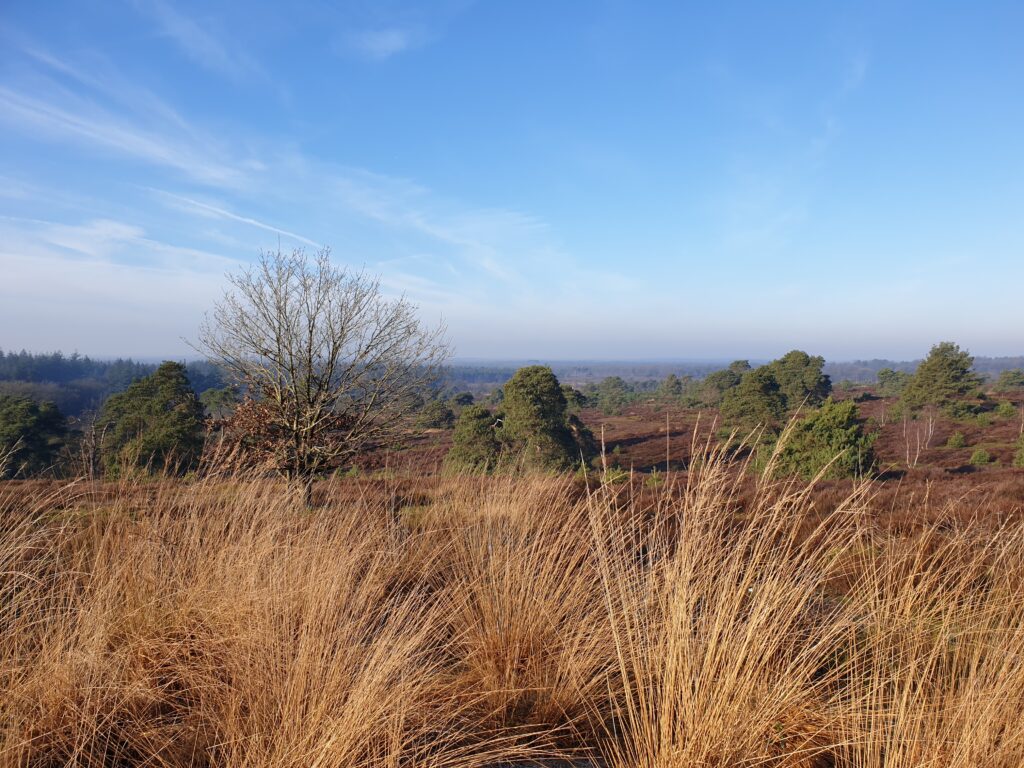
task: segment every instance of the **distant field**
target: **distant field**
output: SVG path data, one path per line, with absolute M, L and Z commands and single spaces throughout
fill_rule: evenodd
M 1024 509 L 1024 470 L 1011 466 L 1021 430 L 1021 416 L 1007 417 L 971 418 L 958 420 L 939 415 L 927 447 L 914 457 L 917 466 L 907 467 L 908 447 L 916 453 L 916 422 L 910 422 L 907 433 L 903 421 L 884 420 L 884 414 L 896 404 L 896 398 L 873 398 L 857 403 L 862 415 L 880 435 L 875 445 L 880 474 L 875 483 L 870 505 L 889 516 L 919 518 L 928 510 L 940 510 L 953 501 L 962 515 L 1003 514 Z M 685 409 L 651 403 L 627 407 L 612 415 L 585 408 L 580 415 L 600 441 L 603 434 L 606 464 L 645 476 L 655 472 L 685 479 L 695 449 L 700 453 L 709 439 L 714 443 L 718 428 L 715 409 Z M 362 476 L 373 477 L 374 473 L 419 479 L 440 474 L 444 457 L 451 443 L 451 431 L 431 430 L 411 438 L 400 450 L 376 453 L 359 460 Z M 831 502 L 849 491 L 854 482 L 831 480 L 818 483 L 812 494 Z M 983 467 L 971 464 L 972 453 L 980 447 L 988 452 L 992 461 Z M 965 446 L 953 449 L 946 444 L 953 433 L 963 434 Z M 1024 403 L 1024 393 L 1011 393 L 1005 398 Z

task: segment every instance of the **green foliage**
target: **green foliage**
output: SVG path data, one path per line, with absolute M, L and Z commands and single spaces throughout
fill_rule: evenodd
M 451 429 L 455 423 L 455 415 L 446 401 L 439 399 L 434 399 L 427 402 L 420 411 L 417 421 L 418 426 L 427 429 Z
M 660 400 L 670 402 L 679 400 L 684 393 L 684 383 L 676 374 L 672 373 L 659 383 L 656 393 L 656 397 Z
M 946 443 L 946 447 L 952 449 L 961 449 L 967 447 L 966 439 L 963 433 L 959 431 L 956 431 L 949 436 Z
M 1018 467 L 1024 467 L 1024 433 L 1017 439 L 1016 448 L 1013 461 L 1013 466 Z
M 598 408 L 605 414 L 613 414 L 618 413 L 635 400 L 635 394 L 629 385 L 619 376 L 604 377 L 598 384 L 594 393 Z
M 596 440 L 591 430 L 573 413 L 569 413 L 566 418 L 566 424 L 574 443 L 573 462 L 578 464 L 581 460 L 585 463 L 598 454 L 599 448 Z
M 501 447 L 496 428 L 497 417 L 486 408 L 479 405 L 469 405 L 462 411 L 455 425 L 453 436 L 453 445 L 445 459 L 446 468 L 458 471 L 480 472 L 494 470 L 500 457 Z
M 976 466 L 983 466 L 988 464 L 991 462 L 992 458 L 989 452 L 982 448 L 978 448 L 973 451 L 969 460 L 970 464 Z
M 465 391 L 467 392 L 461 392 L 456 394 L 452 397 L 450 402 L 457 408 L 464 408 L 474 404 L 475 400 L 474 396 L 471 392 Z
M 587 460 L 590 449 L 584 442 L 578 442 L 567 413 L 567 402 L 557 378 L 548 366 L 530 366 L 519 369 L 504 387 L 504 404 L 505 414 L 502 439 L 518 454 L 522 454 L 527 467 L 546 470 L 558 470 L 567 468 L 579 463 L 581 454 Z
M 10 478 L 19 475 L 31 475 L 45 470 L 53 466 L 64 443 L 67 431 L 65 418 L 53 403 L 46 402 L 39 404 L 27 398 L 0 395 L 0 460 L 0 478 Z
M 230 415 L 241 401 L 237 389 L 231 386 L 220 388 L 213 388 L 203 391 L 199 398 L 207 415 L 212 418 L 224 418 Z
M 1000 373 L 993 386 L 993 390 L 999 392 L 1017 391 L 1024 390 L 1024 369 L 1013 369 L 1005 370 Z
M 97 431 L 102 435 L 101 452 L 108 475 L 116 475 L 122 466 L 129 465 L 145 468 L 186 471 L 197 462 L 203 446 L 203 407 L 189 384 L 184 365 L 165 361 L 153 374 L 133 383 L 123 392 L 112 396 L 104 406 L 97 423 Z
M 791 411 L 801 407 L 815 407 L 824 402 L 831 392 L 832 386 L 829 376 L 823 373 L 824 358 L 820 356 L 811 356 L 801 350 L 793 350 L 782 357 L 770 363 L 766 366 L 778 383 L 780 392 L 784 398 L 787 410 Z
M 739 385 L 744 374 L 752 369 L 746 359 L 732 362 L 727 368 L 709 373 L 700 383 L 697 397 L 702 404 L 713 407 L 721 404 L 725 393 Z
M 569 408 L 575 410 L 585 407 L 588 402 L 587 398 L 584 393 L 568 384 L 564 384 L 560 386 L 565 397 Z
M 743 431 L 750 431 L 763 426 L 768 434 L 776 434 L 786 413 L 786 402 L 778 383 L 768 365 L 745 372 L 738 385 L 726 391 L 723 397 L 720 409 L 720 413 L 725 426 Z
M 883 368 L 877 372 L 877 380 L 879 393 L 883 396 L 892 397 L 899 396 L 903 391 L 913 376 L 905 371 L 899 371 L 888 368 Z
M 828 398 L 822 406 L 794 424 L 778 454 L 776 470 L 779 475 L 798 475 L 806 479 L 812 479 L 828 466 L 824 476 L 832 478 L 862 476 L 873 468 L 875 461 L 873 445 L 878 433 L 865 434 L 856 404 L 849 400 L 837 401 Z
M 932 347 L 927 357 L 920 365 L 904 389 L 902 396 L 909 407 L 915 409 L 930 405 L 948 409 L 966 396 L 976 394 L 980 383 L 980 378 L 972 372 L 973 358 L 968 352 L 960 349 L 958 345 L 951 342 L 942 342 Z
M 889 406 L 886 412 L 886 417 L 889 422 L 897 422 L 902 420 L 906 417 L 908 410 L 905 403 L 898 401 Z
M 1007 419 L 1011 419 L 1016 417 L 1018 412 L 1014 404 L 1008 401 L 1001 401 L 997 406 L 995 410 L 996 417 Z

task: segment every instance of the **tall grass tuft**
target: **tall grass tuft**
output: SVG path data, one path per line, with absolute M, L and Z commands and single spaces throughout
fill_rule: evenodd
M 283 484 L 261 478 L 0 485 L 0 764 L 16 766 L 269 766 L 466 768 L 566 758 L 622 767 L 761 766 L 859 768 L 1020 766 L 1024 755 L 1024 525 L 1010 517 L 1000 527 L 963 521 L 958 509 L 910 533 L 894 534 L 878 525 L 868 485 L 822 510 L 808 484 L 758 480 L 708 445 L 688 472 L 651 487 L 635 479 L 534 477 L 423 479 L 412 493 L 355 478 L 324 483 L 321 504 L 308 511 Z

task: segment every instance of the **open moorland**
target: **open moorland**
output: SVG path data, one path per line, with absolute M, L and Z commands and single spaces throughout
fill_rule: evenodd
M 13 481 L 0 487 L 3 630 L 0 642 L 0 755 L 5 766 L 476 766 L 572 760 L 612 766 L 1019 766 L 1024 760 L 1024 523 L 1015 507 L 991 493 L 983 516 L 964 485 L 963 499 L 902 496 L 899 526 L 879 513 L 878 485 L 823 489 L 743 472 L 713 448 L 659 484 L 623 481 L 609 470 L 589 477 L 440 477 L 413 485 L 398 472 L 318 482 L 311 509 L 285 482 L 254 478 L 96 482 Z

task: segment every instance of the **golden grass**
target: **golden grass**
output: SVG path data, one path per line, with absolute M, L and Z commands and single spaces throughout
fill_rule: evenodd
M 864 487 L 826 514 L 811 507 L 807 486 L 764 483 L 741 505 L 737 474 L 712 454 L 678 487 L 638 493 L 602 484 L 585 491 L 569 478 L 447 479 L 423 486 L 422 499 L 411 505 L 385 492 L 329 494 L 327 503 L 306 512 L 284 486 L 268 480 L 126 483 L 114 489 L 70 486 L 29 499 L 12 486 L 0 490 L 0 764 L 15 766 L 481 766 L 559 758 L 585 759 L 617 768 L 689 768 L 693 766 L 1019 767 L 1024 759 L 1024 526 L 931 525 L 913 536 L 893 536 L 874 524 Z

